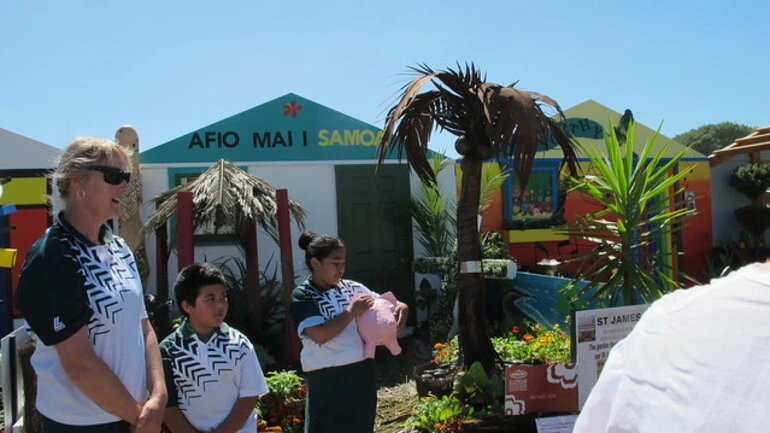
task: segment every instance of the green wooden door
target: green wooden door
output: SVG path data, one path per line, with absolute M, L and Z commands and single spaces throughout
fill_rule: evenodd
M 378 293 L 393 292 L 397 298 L 410 306 L 410 323 L 413 322 L 415 308 L 414 301 L 414 281 L 411 265 L 413 253 L 412 227 L 408 204 L 410 195 L 408 165 L 384 165 L 376 175 L 373 165 L 340 165 L 335 167 L 336 171 L 338 226 L 339 234 L 346 244 L 347 254 L 347 268 L 344 278 L 358 281 Z

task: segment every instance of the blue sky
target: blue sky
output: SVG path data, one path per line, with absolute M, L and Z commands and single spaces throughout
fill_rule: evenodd
M 519 80 L 518 87 L 548 94 L 565 109 L 591 98 L 619 112 L 630 107 L 638 121 L 654 128 L 663 120 L 663 133 L 672 136 L 710 122 L 733 121 L 754 126 L 770 126 L 770 29 L 765 22 L 770 10 L 769 2 L 663 1 L 624 2 L 608 1 L 372 1 L 180 1 L 41 1 L 5 0 L 0 3 L 0 127 L 60 147 L 79 134 L 112 138 L 118 125 L 131 124 L 139 130 L 143 150 L 290 92 L 292 92 L 382 128 L 385 104 L 407 80 L 406 67 L 421 62 L 438 69 L 471 60 L 487 73 L 488 80 L 504 84 Z M 452 139 L 441 135 L 430 147 L 451 152 Z

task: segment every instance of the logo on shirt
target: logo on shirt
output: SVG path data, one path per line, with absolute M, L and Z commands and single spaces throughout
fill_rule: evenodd
M 61 321 L 59 316 L 55 316 L 53 320 L 53 330 L 57 332 L 65 328 L 65 326 Z

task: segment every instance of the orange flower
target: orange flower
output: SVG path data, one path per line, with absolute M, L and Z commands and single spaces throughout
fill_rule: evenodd
M 301 422 L 301 420 L 300 419 L 295 417 L 295 418 L 292 419 L 292 422 L 296 424 L 300 424 Z
M 270 426 L 272 427 L 267 427 L 266 431 L 269 432 L 281 432 L 283 431 L 281 427 L 279 426 Z
M 434 349 L 439 350 L 443 349 L 447 347 L 447 345 L 442 343 L 437 343 L 434 345 Z
M 520 330 L 519 326 L 513 326 L 512 331 L 514 334 L 518 334 L 520 331 Z
M 433 425 L 434 430 L 445 429 L 446 427 L 446 425 L 441 423 L 437 423 Z
M 528 342 L 532 340 L 533 338 L 534 337 L 530 334 L 528 333 L 523 336 L 523 340 Z

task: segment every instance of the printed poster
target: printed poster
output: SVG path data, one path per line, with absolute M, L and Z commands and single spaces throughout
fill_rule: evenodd
M 582 408 L 590 392 L 597 380 L 606 361 L 610 351 L 614 345 L 628 335 L 649 306 L 648 304 L 601 309 L 576 311 L 573 322 L 574 326 L 573 333 L 576 337 L 576 350 L 577 360 L 579 408 Z

